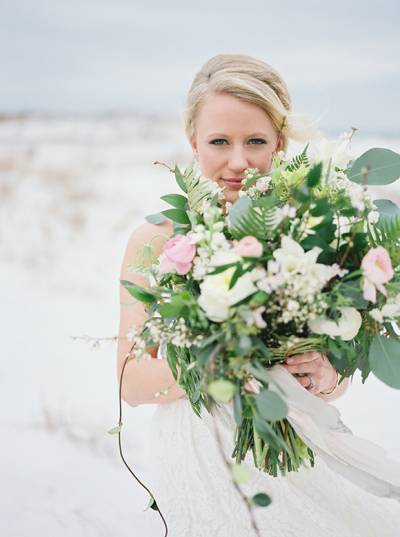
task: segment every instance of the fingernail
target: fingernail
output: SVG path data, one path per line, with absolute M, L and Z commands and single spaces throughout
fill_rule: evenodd
M 288 358 L 287 360 L 286 358 L 286 363 L 292 363 L 294 360 L 294 358 Z

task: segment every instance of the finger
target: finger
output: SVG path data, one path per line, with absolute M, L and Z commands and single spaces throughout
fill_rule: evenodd
M 319 386 L 314 377 L 312 378 L 314 385 L 312 388 L 309 388 L 310 383 L 310 379 L 309 376 L 302 377 L 298 377 L 294 376 L 298 381 L 308 392 L 312 394 L 316 394 L 319 393 Z
M 314 374 L 318 373 L 319 368 L 319 364 L 320 363 L 315 360 L 314 361 L 310 361 L 305 363 L 301 363 L 294 365 L 282 364 L 289 372 L 293 374 L 297 373 L 310 374 Z
M 310 382 L 308 375 L 303 377 L 295 377 L 301 385 L 305 388 L 307 388 L 309 386 Z
M 305 353 L 294 356 L 287 359 L 286 358 L 286 363 L 288 364 L 292 364 L 307 363 L 321 358 L 321 353 L 315 351 L 312 351 Z
M 319 390 L 319 386 L 317 382 L 313 387 L 314 388 L 308 388 L 307 390 L 309 393 L 314 395 L 319 393 L 320 389 Z M 313 378 L 314 382 L 316 381 Z

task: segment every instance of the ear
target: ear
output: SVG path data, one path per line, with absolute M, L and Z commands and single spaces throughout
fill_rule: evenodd
M 279 137 L 276 148 L 276 152 L 280 152 L 279 151 L 283 150 L 284 144 L 282 137 Z
M 190 143 L 193 153 L 193 157 L 197 160 L 198 156 L 197 146 L 196 141 L 192 139 L 192 141 Z

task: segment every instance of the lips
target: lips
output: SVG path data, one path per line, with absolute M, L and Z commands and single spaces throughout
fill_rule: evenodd
M 239 190 L 241 187 L 242 182 L 244 179 L 244 177 L 240 178 L 222 178 L 223 182 L 230 188 L 235 190 Z

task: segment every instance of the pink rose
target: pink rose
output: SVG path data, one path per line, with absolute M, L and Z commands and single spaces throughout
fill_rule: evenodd
M 163 248 L 163 257 L 159 267 L 159 272 L 162 273 L 175 272 L 180 275 L 187 274 L 191 268 L 193 259 L 196 254 L 196 247 L 191 241 L 190 234 L 186 235 L 179 234 L 166 242 Z
M 374 303 L 376 302 L 376 291 L 377 289 L 386 296 L 388 296 L 383 284 L 388 282 L 393 277 L 394 273 L 391 262 L 390 256 L 386 249 L 380 246 L 372 249 L 362 258 L 361 266 L 364 275 L 363 292 L 364 298 Z
M 245 257 L 260 257 L 263 252 L 263 246 L 255 237 L 251 236 L 247 236 L 238 241 L 234 240 L 234 249 L 240 256 Z

